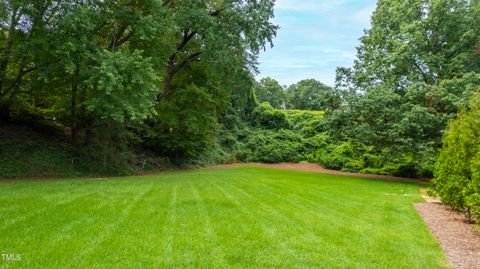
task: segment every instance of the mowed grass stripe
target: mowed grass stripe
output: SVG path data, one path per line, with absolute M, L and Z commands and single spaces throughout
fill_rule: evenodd
M 223 227 L 228 227 L 222 235 L 222 242 L 227 247 L 226 254 L 229 264 L 242 268 L 246 267 L 250 264 L 260 264 L 264 265 L 268 259 L 259 259 L 259 257 L 265 257 L 270 251 L 272 243 L 275 240 L 276 232 L 269 221 L 259 221 L 258 214 L 254 214 L 253 208 L 261 209 L 257 207 L 263 203 L 243 193 L 237 189 L 229 189 L 222 184 L 212 184 L 212 190 L 216 190 L 223 196 L 219 198 L 224 199 L 234 206 L 229 212 L 229 218 L 223 218 L 224 214 L 219 213 L 219 222 Z M 272 209 L 268 207 L 262 210 L 262 215 L 265 216 L 272 213 Z M 250 250 L 249 252 L 239 251 L 238 246 L 243 245 Z M 293 255 L 296 253 L 291 249 L 286 249 L 285 254 Z M 231 219 L 237 220 L 232 223 Z M 230 236 L 234 233 L 234 237 Z M 243 203 L 237 202 L 242 201 Z
M 353 209 L 349 204 L 350 200 L 356 196 L 356 192 L 347 197 L 341 195 L 337 195 L 337 199 L 330 199 L 330 202 L 323 199 L 315 203 L 296 194 L 295 186 L 289 185 L 284 185 L 285 188 L 281 188 L 279 182 L 274 178 L 264 176 L 263 180 L 256 181 L 256 184 L 260 186 L 255 192 L 263 200 L 268 200 L 277 205 L 276 207 L 279 211 L 286 210 L 285 214 L 290 214 L 291 217 L 300 221 L 311 219 L 311 214 L 302 215 L 307 202 L 318 208 L 318 210 L 311 211 L 309 213 L 322 212 L 319 217 L 325 216 L 329 221 L 328 226 L 338 226 L 338 233 L 325 232 L 322 228 L 317 232 L 330 245 L 345 246 L 340 249 L 346 251 L 343 255 L 336 250 L 338 256 L 351 256 L 355 254 L 355 249 L 349 249 L 348 246 L 352 245 L 352 237 L 361 235 L 360 231 L 365 230 L 366 237 L 359 238 L 367 243 L 374 240 L 370 240 L 371 230 L 365 229 L 369 222 L 385 225 L 376 219 L 368 218 L 360 219 L 354 216 L 350 218 L 347 213 L 337 214 L 344 209 Z M 407 183 L 391 182 L 385 182 L 374 180 L 370 180 L 358 179 L 360 183 L 373 183 L 372 189 L 375 189 L 378 184 L 383 185 L 388 186 L 392 184 L 399 184 L 403 187 L 399 191 L 404 193 L 406 188 L 416 188 L 417 198 L 420 197 L 418 193 L 418 186 Z M 399 219 L 391 214 L 392 207 L 388 205 L 390 199 L 387 199 L 383 196 L 379 196 L 378 202 L 372 195 L 372 201 L 376 208 L 383 203 L 387 204 L 386 208 L 389 214 L 379 214 L 384 220 Z M 387 262 L 386 267 L 391 258 L 376 255 L 372 260 L 372 266 L 376 265 L 380 262 Z M 397 234 L 399 229 L 392 231 L 388 231 L 391 227 L 386 226 L 380 234 L 386 233 L 394 238 Z M 395 240 L 382 240 L 387 243 L 380 247 L 388 248 L 395 244 Z M 418 220 L 418 216 L 410 203 L 406 203 L 408 208 Z M 421 220 L 419 229 L 426 231 L 425 226 Z M 305 196 L 312 192 L 306 191 L 301 191 L 301 196 Z M 367 212 L 369 210 L 364 206 L 357 211 Z M 357 259 L 366 260 L 364 254 L 357 256 Z M 299 243 L 298 246 L 302 248 L 305 246 L 312 246 L 308 244 Z M 438 249 L 438 245 L 435 241 L 431 249 Z M 305 227 L 316 227 L 306 222 Z M 348 177 L 342 177 L 346 180 L 353 180 Z M 265 168 L 255 168 L 252 170 L 261 170 Z M 337 255 L 325 255 L 329 257 L 336 257 Z M 317 219 L 317 224 L 321 223 L 321 219 Z M 412 257 L 412 262 L 415 262 L 416 257 Z M 408 226 L 401 229 L 410 230 Z M 304 230 L 298 234 L 305 234 Z M 287 174 L 291 171 L 282 171 Z M 279 195 L 282 191 L 285 195 Z M 278 199 L 272 199 L 271 195 Z M 328 211 L 332 215 L 328 217 Z M 269 184 L 264 183 L 269 180 Z M 348 222 L 352 227 L 348 227 Z M 405 198 L 403 195 L 398 197 Z M 291 209 L 295 206 L 296 210 Z M 244 186 L 250 186 L 248 183 Z M 326 198 L 319 195 L 320 198 Z M 236 180 L 233 184 L 237 184 Z M 294 216 L 297 212 L 298 216 Z M 345 186 L 342 186 L 343 191 Z M 392 209 L 398 211 L 398 209 Z M 378 229 L 378 226 L 374 228 Z M 429 234 L 427 230 L 426 234 Z M 316 251 L 317 249 L 311 250 Z
M 139 207 L 139 202 L 150 194 L 153 189 L 153 184 L 145 185 L 145 189 L 140 192 L 135 192 L 131 195 L 129 200 L 124 200 L 124 206 L 122 210 L 118 211 L 121 214 L 115 214 L 114 218 L 104 219 L 106 221 L 98 223 L 99 225 L 97 235 L 90 240 L 89 244 L 83 246 L 82 251 L 76 255 L 76 258 L 82 268 L 100 268 L 103 263 L 111 263 L 109 259 L 115 260 L 119 253 L 123 253 L 122 257 L 128 257 L 129 253 L 121 251 L 128 247 L 128 244 L 123 244 L 119 247 L 111 242 L 118 238 L 122 239 L 135 227 L 131 226 L 129 230 L 121 229 L 123 223 L 133 220 L 132 212 Z M 107 252 L 102 251 L 105 249 L 111 250 Z M 95 261 L 93 264 L 88 261 Z
M 271 266 L 285 264 L 285 259 L 291 259 L 302 254 L 298 253 L 294 249 L 287 246 L 289 236 L 288 231 L 291 228 L 296 226 L 295 222 L 279 212 L 276 208 L 267 203 L 263 202 L 255 193 L 251 193 L 244 189 L 238 187 L 233 183 L 237 180 L 232 180 L 230 185 L 223 181 L 219 184 L 226 187 L 222 193 L 226 193 L 228 197 L 232 197 L 237 200 L 242 201 L 243 206 L 240 206 L 239 215 L 235 210 L 233 218 L 239 220 L 235 223 L 246 223 L 249 225 L 243 229 L 249 231 L 245 233 L 250 237 L 237 240 L 241 243 L 247 241 L 251 244 L 248 249 L 253 250 L 248 254 L 254 254 L 247 258 L 262 266 Z M 284 254 L 281 256 L 271 256 L 272 253 L 280 253 Z M 240 263 L 241 267 L 248 266 L 248 263 Z M 242 260 L 237 258 L 237 262 L 245 261 L 243 256 Z M 238 252 L 238 249 L 232 249 L 233 253 Z M 277 225 L 280 220 L 283 225 Z M 255 257 L 262 257 L 262 259 L 255 259 Z M 256 227 L 255 231 L 250 227 Z M 286 233 L 284 227 L 288 228 Z M 259 252 L 255 255 L 255 251 Z M 246 213 L 248 211 L 251 213 Z
M 274 193 L 280 189 L 264 183 L 264 181 L 271 181 L 267 178 L 256 182 L 260 188 L 252 188 L 242 180 L 240 188 L 244 188 L 251 197 L 255 197 L 264 204 L 268 211 L 274 211 L 276 219 L 281 218 L 284 222 L 278 226 L 282 228 L 278 231 L 276 235 L 281 243 L 282 251 L 289 250 L 290 253 L 296 253 L 296 255 L 279 257 L 278 264 L 271 264 L 268 266 L 277 266 L 288 265 L 288 267 L 295 266 L 303 267 L 308 266 L 317 268 L 328 262 L 326 259 L 330 259 L 330 263 L 338 263 L 336 258 L 347 255 L 341 253 L 347 250 L 340 248 L 335 248 L 336 243 L 328 238 L 326 238 L 324 233 L 315 233 L 314 226 L 308 219 L 314 219 L 318 222 L 319 218 L 314 218 L 315 210 L 305 212 L 305 207 L 300 205 L 298 201 L 290 200 Z M 318 258 L 318 253 L 323 253 L 322 258 Z M 319 214 L 320 222 L 323 215 Z M 323 203 L 318 203 L 319 207 Z M 330 223 L 330 225 L 335 225 L 335 223 Z
M 419 200 L 419 185 L 304 172 L 257 168 L 238 168 L 225 170 L 173 173 L 147 177 L 128 177 L 104 181 L 72 180 L 8 183 L 0 184 L 0 200 L 7 202 L 0 205 L 0 211 L 14 212 L 10 216 L 17 218 L 16 224 L 0 228 L 8 236 L 0 238 L 2 250 L 22 254 L 22 260 L 8 264 L 8 268 L 227 268 L 446 268 L 447 264 L 438 244 L 414 209 L 412 203 Z M 48 212 L 21 218 L 14 213 L 27 214 L 40 209 L 31 201 L 39 201 L 40 207 L 48 208 Z

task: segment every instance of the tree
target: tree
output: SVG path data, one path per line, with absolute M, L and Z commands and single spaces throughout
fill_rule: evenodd
M 407 1 L 380 0 L 372 18 L 372 26 L 361 39 L 361 45 L 358 49 L 358 58 L 355 62 L 355 75 L 356 85 L 363 89 L 374 85 L 383 84 L 395 91 L 405 93 L 408 88 L 424 85 L 435 85 L 444 80 L 461 77 L 470 71 L 480 71 L 480 60 L 475 49 L 480 42 L 480 29 L 474 26 L 480 24 L 480 3 L 476 1 L 411 0 Z
M 375 147 L 375 154 L 380 154 L 387 164 L 393 164 L 403 159 L 412 161 L 417 170 L 432 169 L 437 152 L 441 145 L 441 139 L 448 121 L 454 117 L 461 106 L 466 104 L 470 95 L 480 84 L 480 58 L 476 49 L 480 43 L 480 30 L 477 26 L 480 22 L 480 1 L 470 1 L 412 0 L 406 1 L 380 0 L 372 17 L 371 28 L 366 31 L 357 50 L 357 58 L 352 69 L 343 68 L 337 70 L 336 92 L 342 97 L 342 105 L 332 113 L 328 113 L 326 130 L 339 141 L 349 141 Z
M 444 203 L 452 207 L 456 210 L 464 212 L 468 222 L 472 222 L 472 214 L 480 214 L 480 92 L 472 96 L 469 108 L 465 108 L 460 111 L 456 119 L 450 122 L 443 141 L 443 147 L 440 153 L 436 169 L 433 187 L 436 193 Z
M 42 46 L 47 42 L 45 38 L 46 28 L 51 26 L 52 22 L 56 17 L 58 11 L 58 7 L 61 1 L 53 1 L 41 0 L 37 1 L 17 0 L 8 0 L 0 2 L 0 118 L 7 116 L 10 107 L 21 93 L 24 80 L 39 68 L 34 63 Z
M 333 88 L 313 79 L 306 80 L 299 81 L 299 82 L 288 87 L 286 91 L 287 93 L 287 108 L 291 109 L 310 110 L 332 110 L 338 107 L 340 103 L 340 99 L 333 89 Z
M 138 137 L 145 138 L 144 145 L 153 145 L 161 155 L 196 156 L 214 142 L 218 123 L 229 112 L 246 118 L 252 113 L 256 104 L 252 91 L 253 75 L 256 71 L 258 53 L 271 44 L 278 27 L 272 23 L 274 0 L 259 1 L 249 0 L 216 1 L 126 0 L 113 1 L 93 0 L 86 1 L 68 0 L 7 0 L 0 2 L 0 116 L 13 120 L 23 119 L 33 122 L 46 122 L 71 131 L 71 137 L 77 149 L 89 147 L 92 153 L 104 145 L 111 145 L 105 150 L 108 154 L 102 161 L 114 158 L 119 151 L 128 152 L 128 147 L 140 144 Z
M 258 82 L 255 83 L 254 89 L 256 98 L 259 103 L 268 102 L 272 106 L 276 108 L 285 108 L 286 96 L 284 89 L 276 80 L 268 77 L 267 78 L 263 78 Z
M 256 71 L 256 61 L 259 51 L 266 48 L 267 43 L 272 45 L 272 40 L 278 27 L 272 24 L 270 20 L 273 16 L 274 1 L 270 0 L 254 1 L 217 1 L 213 0 L 205 1 L 175 1 L 165 0 L 163 4 L 170 11 L 167 20 L 173 22 L 174 29 L 178 29 L 168 39 L 176 41 L 176 45 L 171 48 L 161 90 L 158 96 L 160 100 L 168 95 L 172 82 L 176 74 L 196 61 L 200 61 L 230 69 L 248 67 Z

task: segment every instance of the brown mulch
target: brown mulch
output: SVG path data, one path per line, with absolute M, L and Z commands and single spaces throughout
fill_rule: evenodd
M 480 230 L 473 225 L 467 224 L 463 215 L 454 212 L 440 202 L 430 198 L 427 198 L 425 203 L 416 203 L 415 207 L 440 243 L 447 257 L 455 268 L 468 269 L 480 269 Z
M 238 163 L 234 164 L 230 164 L 216 165 L 207 169 L 219 169 L 241 167 L 249 166 L 256 167 L 275 168 L 280 169 L 305 171 L 322 173 L 327 174 L 343 175 L 350 176 L 363 177 L 373 179 L 379 179 L 399 181 L 410 182 L 421 182 L 426 180 L 392 176 L 382 175 L 365 174 L 357 173 L 345 172 L 323 168 L 323 167 L 317 164 L 305 163 L 285 163 L 275 164 L 253 163 Z

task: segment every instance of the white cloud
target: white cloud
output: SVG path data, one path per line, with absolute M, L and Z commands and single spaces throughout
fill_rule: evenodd
M 372 5 L 358 10 L 356 10 L 351 14 L 350 18 L 353 23 L 357 23 L 365 28 L 369 27 L 370 23 L 371 17 L 376 7 L 375 5 Z

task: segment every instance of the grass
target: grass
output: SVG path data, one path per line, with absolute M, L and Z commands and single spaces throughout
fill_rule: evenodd
M 352 177 L 304 172 L 245 167 L 233 169 L 174 173 L 153 176 L 116 178 L 112 180 L 85 180 L 20 181 L 0 183 L 0 253 L 21 254 L 21 261 L 0 262 L 0 268 L 402 268 L 444 268 L 448 266 L 439 246 L 413 207 L 413 202 L 420 201 L 419 186 L 411 183 L 392 182 Z

